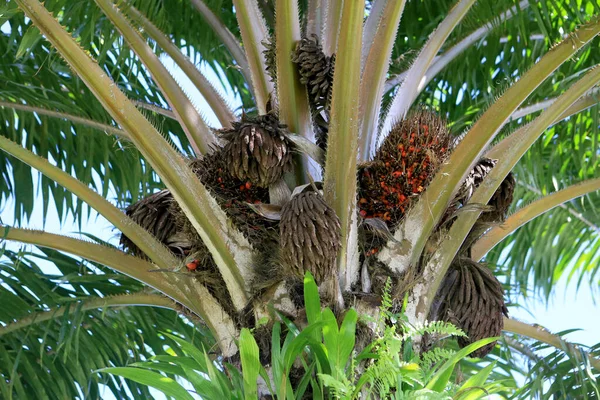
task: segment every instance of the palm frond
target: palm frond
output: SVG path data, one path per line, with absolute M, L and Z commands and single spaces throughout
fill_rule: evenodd
M 41 249 L 34 252 L 5 250 L 0 265 L 3 289 L 0 293 L 4 307 L 0 313 L 0 324 L 4 327 L 0 337 L 1 376 L 0 393 L 3 398 L 74 398 L 80 396 L 92 399 L 102 399 L 110 392 L 117 398 L 147 399 L 151 396 L 147 388 L 130 381 L 99 377 L 93 374 L 94 370 L 118 364 L 144 360 L 156 354 L 165 354 L 165 349 L 172 341 L 158 332 L 158 326 L 169 326 L 170 330 L 211 348 L 215 345 L 206 329 L 199 325 L 195 326 L 172 310 L 144 307 L 126 307 L 102 309 L 101 302 L 133 292 L 143 296 L 142 285 L 120 274 L 116 274 L 100 265 L 79 260 L 50 249 Z M 53 318 L 6 333 L 6 324 L 32 316 L 37 312 L 51 312 L 53 308 L 64 311 L 59 318 L 56 312 Z M 81 301 L 88 298 L 92 292 L 99 296 L 97 308 L 86 308 Z

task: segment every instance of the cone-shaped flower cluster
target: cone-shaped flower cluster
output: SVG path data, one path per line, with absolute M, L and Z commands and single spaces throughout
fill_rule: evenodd
M 321 283 L 325 278 L 337 275 L 335 260 L 340 246 L 340 221 L 334 210 L 328 206 L 323 198 L 317 191 L 306 191 L 295 196 L 282 208 L 280 226 L 280 243 L 283 261 L 291 269 L 291 273 L 302 279 L 306 270 L 313 274 L 317 283 Z
M 243 116 L 240 122 L 233 122 L 233 128 L 220 130 L 219 134 L 226 142 L 222 151 L 229 173 L 234 177 L 242 181 L 247 181 L 254 185 L 266 187 L 278 181 L 292 166 L 292 145 L 287 137 L 288 133 L 286 125 L 280 124 L 275 112 L 255 117 Z
M 503 287 L 491 271 L 487 267 L 467 258 L 460 257 L 453 262 L 444 280 L 438 293 L 438 298 L 441 303 L 438 318 L 453 323 L 462 329 L 469 336 L 465 338 L 459 338 L 459 344 L 463 347 L 484 338 L 499 336 L 503 328 L 503 318 L 507 313 L 507 309 L 504 303 L 504 294 Z M 490 343 L 473 354 L 482 357 L 489 353 L 496 343 Z
M 327 108 L 330 100 L 333 80 L 333 71 L 335 63 L 335 54 L 331 57 L 326 56 L 315 35 L 312 39 L 304 38 L 297 44 L 292 61 L 298 65 L 301 83 L 307 86 L 309 97 L 311 104 L 316 111 L 320 111 Z
M 379 218 L 387 222 L 390 227 L 394 227 L 400 220 L 414 198 L 423 192 L 440 165 L 448 155 L 450 143 L 450 135 L 445 123 L 432 112 L 421 111 L 411 115 L 406 119 L 396 124 L 372 161 L 359 167 L 359 205 L 360 213 L 363 218 Z

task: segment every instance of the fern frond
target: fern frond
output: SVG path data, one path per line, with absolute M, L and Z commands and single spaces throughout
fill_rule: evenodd
M 423 325 L 419 326 L 414 326 L 408 327 L 402 337 L 403 340 L 425 335 L 448 336 L 462 337 L 466 337 L 466 335 L 463 331 L 452 324 L 447 322 L 441 321 L 426 321 Z

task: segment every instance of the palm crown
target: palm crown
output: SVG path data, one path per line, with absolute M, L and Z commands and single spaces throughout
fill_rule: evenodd
M 509 298 L 525 292 L 531 282 L 547 295 L 560 275 L 594 276 L 597 261 L 598 227 L 593 223 L 598 202 L 597 109 L 599 12 L 596 2 L 568 3 L 458 0 L 432 2 L 381 0 L 172 1 L 89 2 L 14 0 L 1 7 L 3 49 L 1 107 L 5 122 L 0 140 L 3 196 L 14 198 L 17 219 L 32 213 L 31 166 L 44 174 L 39 183 L 46 213 L 51 193 L 59 215 L 72 214 L 81 222 L 84 202 L 120 230 L 124 252 L 109 245 L 14 227 L 2 227 L 5 239 L 37 245 L 62 272 L 61 286 L 36 265 L 33 253 L 23 255 L 6 250 L 7 303 L 18 305 L 4 311 L 0 333 L 9 367 L 1 375 L 35 374 L 47 360 L 35 365 L 37 338 L 45 337 L 43 353 L 62 352 L 60 366 L 73 378 L 55 391 L 21 380 L 13 381 L 20 398 L 30 392 L 58 398 L 74 391 L 73 381 L 85 386 L 91 370 L 127 360 L 127 347 L 105 343 L 96 358 L 85 359 L 80 349 L 92 349 L 103 335 L 127 334 L 140 357 L 156 354 L 171 340 L 152 331 L 165 327 L 191 338 L 196 329 L 168 310 L 114 312 L 97 310 L 109 306 L 148 305 L 174 310 L 202 323 L 202 339 L 228 358 L 236 357 L 240 328 L 253 328 L 269 314 L 269 305 L 303 325 L 302 279 L 306 270 L 314 275 L 323 299 L 341 317 L 351 306 L 376 315 L 386 280 L 391 279 L 394 304 L 414 326 L 436 319 L 455 323 L 470 335 L 460 345 L 511 330 L 556 345 L 561 339 L 506 318 L 505 291 L 497 276 L 504 275 Z M 222 128 L 211 128 L 160 60 L 164 54 L 173 59 L 204 97 Z M 234 111 L 197 65 L 200 60 L 240 97 L 242 108 Z M 108 326 L 123 319 L 122 332 L 105 333 Z M 33 333 L 22 342 L 17 333 L 26 327 Z M 41 326 L 38 322 L 59 317 L 55 325 Z M 106 381 L 115 394 L 121 392 L 115 381 Z M 479 350 L 480 357 L 493 350 L 492 344 Z M 89 319 L 99 322 L 79 333 Z M 520 209 L 507 219 L 510 204 Z M 85 393 L 97 397 L 97 384 Z M 29 349 L 16 355 L 21 343 Z M 114 194 L 116 206 L 105 199 Z M 2 384 L 3 394 L 14 390 Z

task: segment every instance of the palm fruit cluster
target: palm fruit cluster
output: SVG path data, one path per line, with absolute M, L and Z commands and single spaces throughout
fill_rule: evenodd
M 486 266 L 464 257 L 457 257 L 451 266 L 438 292 L 437 300 L 441 303 L 438 314 L 438 319 L 453 323 L 466 333 L 467 337 L 459 338 L 459 346 L 464 347 L 483 338 L 499 336 L 503 328 L 503 318 L 508 312 L 504 302 L 504 292 L 501 284 L 490 270 Z M 495 346 L 495 342 L 482 347 L 473 354 L 479 357 L 487 355 Z
M 340 221 L 334 210 L 327 205 L 321 194 L 313 190 L 307 190 L 292 197 L 290 201 L 284 205 L 281 211 L 280 232 L 280 244 L 282 261 L 291 269 L 291 273 L 300 278 L 304 276 L 305 271 L 309 271 L 315 276 L 315 280 L 319 285 L 326 278 L 337 274 L 335 261 L 340 245 Z
M 463 347 L 480 339 L 499 335 L 503 327 L 503 316 L 507 315 L 507 310 L 504 304 L 502 285 L 490 270 L 483 265 L 469 258 L 471 245 L 493 224 L 504 221 L 513 198 L 515 180 L 511 172 L 503 181 L 487 204 L 488 208 L 482 212 L 465 241 L 457 256 L 450 267 L 438 292 L 438 302 L 442 303 L 437 318 L 456 324 L 467 333 L 468 337 L 459 339 L 459 344 Z M 487 158 L 481 158 L 469 173 L 445 214 L 443 221 L 451 224 L 453 215 L 468 203 L 475 191 L 498 162 Z M 473 354 L 483 357 L 493 349 L 495 343 L 490 343 Z
M 220 137 L 226 141 L 221 153 L 231 176 L 240 180 L 250 182 L 250 184 L 262 187 L 267 187 L 281 179 L 284 173 L 292 169 L 292 145 L 287 137 L 288 133 L 286 125 L 280 124 L 275 112 L 255 117 L 243 115 L 241 121 L 233 122 L 232 129 L 223 129 L 218 132 Z
M 165 245 L 177 256 L 182 258 L 189 253 L 191 246 L 189 239 L 180 233 L 176 224 L 170 211 L 174 202 L 170 191 L 165 189 L 151 195 L 131 205 L 125 210 L 126 215 L 149 232 Z M 146 258 L 145 254 L 125 235 L 121 235 L 120 240 L 120 244 L 126 251 L 139 257 Z
M 415 113 L 395 125 L 376 154 L 372 161 L 359 166 L 358 178 L 359 182 L 359 213 L 364 218 L 378 218 L 386 222 L 391 229 L 398 224 L 413 200 L 423 192 L 439 167 L 448 155 L 451 137 L 445 123 L 437 116 L 431 112 L 423 110 Z

